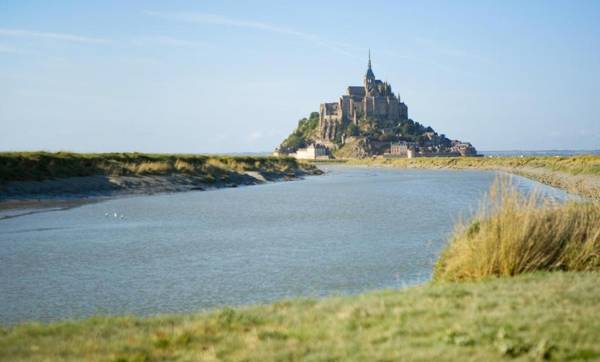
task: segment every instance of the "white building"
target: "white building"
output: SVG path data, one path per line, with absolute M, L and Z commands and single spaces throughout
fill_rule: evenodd
M 297 159 L 305 159 L 309 160 L 324 159 L 329 159 L 327 148 L 322 145 L 316 145 L 312 144 L 307 147 L 299 149 L 292 155 Z

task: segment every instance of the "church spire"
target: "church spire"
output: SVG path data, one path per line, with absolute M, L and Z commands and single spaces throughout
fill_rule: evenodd
M 368 63 L 368 68 L 366 74 L 366 78 L 368 79 L 372 79 L 374 82 L 375 77 L 373 72 L 372 70 L 371 57 L 371 53 L 369 48 Z

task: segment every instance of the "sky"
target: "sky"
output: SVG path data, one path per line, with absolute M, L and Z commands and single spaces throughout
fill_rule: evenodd
M 126 151 L 200 153 L 260 152 L 273 150 L 310 111 L 318 111 L 320 102 L 335 102 L 349 85 L 361 85 L 370 48 L 375 77 L 388 81 L 408 107 L 409 117 L 453 138 L 468 141 L 481 150 L 600 149 L 600 1 L 281 1 L 208 1 L 53 1 L 1 0 L 0 5 L 0 150 L 33 150 L 93 152 Z

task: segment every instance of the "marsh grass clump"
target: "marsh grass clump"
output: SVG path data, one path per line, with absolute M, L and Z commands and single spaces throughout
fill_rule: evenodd
M 434 279 L 450 281 L 477 280 L 492 276 L 513 276 L 518 274 L 536 271 L 587 271 L 600 269 L 600 204 L 596 202 L 576 202 L 570 201 L 562 204 L 551 200 L 545 200 L 535 193 L 525 197 L 505 178 L 495 182 L 491 188 L 486 201 L 476 216 L 468 223 L 459 223 L 449 244 L 437 261 L 434 271 Z

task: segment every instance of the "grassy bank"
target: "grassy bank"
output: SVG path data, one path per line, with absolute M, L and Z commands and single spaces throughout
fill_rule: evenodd
M 404 168 L 430 168 L 453 169 L 476 169 L 505 171 L 531 178 L 546 184 L 588 197 L 600 199 L 600 155 L 582 155 L 581 156 L 559 157 L 548 156 L 542 157 L 444 157 L 401 159 L 386 159 L 382 158 L 370 159 L 355 159 L 343 161 L 349 165 L 358 165 L 381 166 Z
M 56 153 L 38 152 L 10 152 L 0 154 L 0 182 L 17 181 L 39 181 L 72 177 L 101 175 L 110 176 L 163 175 L 183 174 L 202 177 L 205 182 L 210 183 L 225 178 L 229 175 L 252 171 L 261 172 L 267 174 L 285 174 L 294 175 L 302 173 L 313 173 L 316 168 L 312 165 L 301 163 L 292 158 L 232 156 L 185 155 L 175 154 L 171 155 L 131 153 L 113 153 L 87 154 L 60 152 Z
M 347 160 L 346 163 L 351 164 L 375 164 L 390 165 L 407 168 L 473 168 L 494 169 L 499 167 L 516 168 L 542 168 L 576 175 L 581 174 L 600 176 L 600 155 L 580 155 L 565 157 L 545 156 L 539 157 L 535 156 L 523 157 L 436 157 L 414 158 L 409 159 L 405 158 L 389 159 L 382 158 L 370 159 L 357 159 Z
M 600 359 L 600 305 L 599 272 L 584 273 L 542 273 L 525 275 L 514 278 L 490 279 L 475 283 L 438 283 L 414 287 L 401 291 L 385 291 L 350 297 L 328 298 L 320 301 L 306 300 L 284 301 L 269 305 L 235 309 L 224 309 L 202 314 L 145 318 L 125 317 L 98 317 L 76 322 L 64 322 L 48 324 L 26 324 L 0 329 L 0 360 L 10 361 L 53 360 L 78 361 L 156 361 L 229 360 L 234 361 L 331 360 L 371 360 L 451 361 L 468 360 L 491 361 L 508 359 L 578 361 Z
M 458 224 L 449 244 L 437 262 L 433 279 L 449 281 L 476 280 L 493 276 L 511 276 L 534 271 L 581 271 L 600 270 L 600 202 L 569 202 L 561 204 L 542 199 L 537 195 L 524 196 L 505 180 L 494 184 L 479 213 L 470 221 Z

